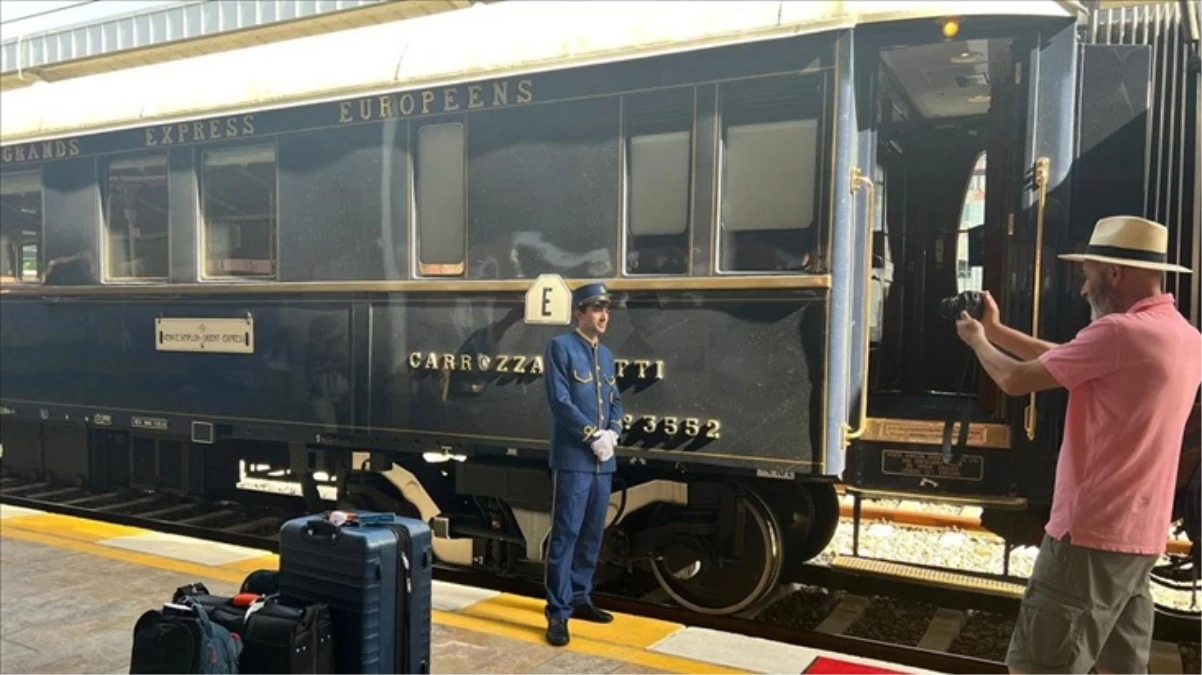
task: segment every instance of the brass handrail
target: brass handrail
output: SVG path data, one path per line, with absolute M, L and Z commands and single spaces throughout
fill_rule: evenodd
M 865 218 L 866 230 L 864 252 L 864 296 L 862 300 L 863 307 L 862 381 L 858 426 L 853 430 L 846 421 L 843 425 L 843 444 L 845 448 L 854 440 L 861 438 L 868 428 L 868 404 L 870 333 L 871 305 L 869 301 L 872 270 L 872 255 L 873 243 L 872 239 L 875 211 L 875 185 L 871 179 L 863 175 L 859 168 L 853 166 L 851 181 L 852 194 L 864 187 L 867 191 L 867 213 Z
M 1031 336 L 1038 340 L 1042 283 L 1041 273 L 1047 188 L 1050 160 L 1046 157 L 1039 157 L 1034 164 L 1033 177 L 1034 185 L 1038 192 L 1036 214 L 1036 226 L 1034 256 L 1034 268 Z M 1036 405 L 1036 393 L 1032 392 L 1029 396 L 1029 402 L 1024 412 L 1024 426 L 1028 440 L 1035 440 L 1037 422 Z

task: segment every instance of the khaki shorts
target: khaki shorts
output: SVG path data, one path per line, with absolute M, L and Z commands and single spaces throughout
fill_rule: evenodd
M 1152 639 L 1154 611 L 1150 590 L 1150 572 L 1160 556 L 1128 554 L 1073 546 L 1067 535 L 1060 541 L 1045 535 L 1026 589 L 1006 659 L 1011 668 L 1029 673 L 1086 673 L 1094 666 L 1100 671 L 1120 673 L 1147 673 Z

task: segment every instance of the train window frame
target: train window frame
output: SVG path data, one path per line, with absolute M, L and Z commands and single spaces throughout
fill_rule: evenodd
M 987 189 L 988 185 L 987 176 L 988 167 L 987 162 L 988 148 L 979 153 L 973 163 L 961 194 L 961 207 L 956 235 L 956 272 L 957 292 L 982 291 L 984 282 L 984 265 L 972 266 L 974 249 L 973 238 L 982 234 L 984 230 L 976 231 L 985 226 Z M 975 193 L 980 193 L 980 199 L 971 200 L 973 204 L 979 203 L 979 222 L 973 222 L 967 218 L 970 214 L 970 197 Z
M 196 247 L 198 259 L 197 277 L 201 282 L 214 283 L 258 283 L 278 280 L 280 276 L 279 242 L 281 225 L 280 220 L 280 175 L 278 138 L 272 137 L 251 142 L 222 143 L 193 149 L 193 164 L 198 187 L 198 226 L 195 232 L 199 240 Z M 208 262 L 210 225 L 207 204 L 209 178 L 207 158 L 211 155 L 244 153 L 249 154 L 270 150 L 273 170 L 270 209 L 271 235 L 269 239 L 269 252 L 272 269 L 271 274 L 210 274 Z
M 696 84 L 668 89 L 627 94 L 620 97 L 620 152 L 621 190 L 619 247 L 620 253 L 620 275 L 624 277 L 687 277 L 693 273 L 693 251 L 696 221 L 696 209 L 694 203 L 696 188 L 698 89 Z M 641 138 L 646 143 L 679 141 L 682 136 L 684 146 L 668 149 L 683 154 L 683 168 L 683 175 L 675 177 L 683 182 L 684 210 L 679 227 L 671 230 L 654 229 L 639 231 L 634 206 L 640 202 L 635 168 L 636 158 L 642 154 L 635 149 Z M 683 236 L 683 269 L 638 271 L 638 260 L 632 261 L 632 257 L 641 254 L 642 249 L 633 245 L 637 237 L 678 237 Z M 655 99 L 667 99 L 667 105 L 680 105 L 680 101 L 671 101 L 672 96 L 688 100 L 687 126 L 669 117 L 668 121 L 658 120 L 658 124 L 637 118 L 639 104 L 646 105 Z M 655 174 L 657 166 L 653 165 L 649 173 Z M 662 100 L 657 102 L 661 107 L 666 102 Z M 653 189 L 652 200 L 658 191 Z M 660 199 L 660 207 L 667 201 Z
M 831 205 L 825 193 L 832 179 L 833 159 L 831 152 L 835 130 L 832 115 L 834 102 L 830 68 L 816 60 L 810 67 L 796 72 L 776 74 L 750 80 L 730 80 L 718 85 L 715 130 L 716 142 L 712 262 L 715 276 L 765 275 L 770 276 L 812 276 L 826 273 L 829 262 L 829 244 L 831 233 Z M 811 190 L 809 207 L 813 215 L 811 224 L 798 227 L 732 228 L 728 217 L 732 130 L 739 129 L 740 135 L 786 128 L 790 125 L 812 129 L 812 159 L 803 170 L 809 172 Z M 801 265 L 796 269 L 772 269 L 761 266 L 739 266 L 727 261 L 731 235 L 745 232 L 798 233 L 812 238 L 809 251 L 800 251 Z M 728 110 L 739 99 L 727 89 L 733 86 L 749 86 L 757 80 L 762 83 L 774 79 L 782 82 L 781 89 L 811 87 L 818 92 L 812 99 L 800 98 L 800 104 L 814 107 L 800 117 L 779 115 L 764 109 Z M 742 166 L 763 165 L 758 162 L 744 162 Z
M 418 277 L 465 277 L 467 268 L 468 234 L 469 217 L 468 172 L 469 164 L 468 123 L 461 115 L 450 118 L 442 118 L 411 124 L 412 141 L 410 145 L 410 221 L 412 225 L 412 253 L 413 265 Z M 438 262 L 428 263 L 423 261 L 423 235 L 422 178 L 432 168 L 442 169 L 446 167 L 423 167 L 423 158 L 428 154 L 422 150 L 423 133 L 433 129 L 442 129 L 459 128 L 460 153 L 432 152 L 431 156 L 445 161 L 453 155 L 459 157 L 461 184 L 459 209 L 461 214 L 458 262 Z M 447 226 L 447 231 L 453 231 L 453 227 Z
M 29 244 L 22 244 L 19 248 L 22 252 L 20 258 L 22 262 L 20 273 L 12 278 L 0 276 L 0 285 L 34 285 L 43 283 L 46 275 L 46 266 L 45 237 L 46 225 L 45 218 L 46 192 L 43 169 L 38 167 L 32 169 L 7 171 L 0 174 L 0 198 L 5 194 L 23 194 L 18 192 L 7 192 L 2 188 L 16 184 L 23 184 L 27 181 L 36 185 L 39 197 L 38 229 L 36 239 L 36 270 L 32 277 L 27 278 L 24 273 L 24 250 Z
M 170 157 L 168 152 L 136 152 L 130 153 L 122 153 L 98 160 L 103 162 L 103 171 L 98 171 L 97 176 L 103 181 L 102 188 L 103 208 L 101 225 L 100 254 L 103 258 L 103 275 L 104 283 L 130 284 L 147 283 L 163 283 L 169 280 L 173 262 L 171 239 L 171 230 Z M 111 272 L 110 245 L 110 229 L 112 222 L 113 196 L 111 180 L 112 170 L 116 164 L 135 163 L 147 164 L 155 160 L 161 160 L 164 171 L 166 208 L 166 223 L 163 235 L 166 241 L 166 265 L 165 274 L 158 276 L 115 276 Z

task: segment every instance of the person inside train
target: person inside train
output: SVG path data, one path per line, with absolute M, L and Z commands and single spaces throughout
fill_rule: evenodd
M 1092 321 L 1067 343 L 1056 346 L 1002 325 L 996 304 L 986 293 L 980 322 L 963 312 L 956 324 L 959 337 L 973 349 L 984 369 L 1007 395 L 1016 396 L 1061 387 L 1069 391 L 1064 431 L 1057 465 L 1052 509 L 1005 660 L 1012 672 L 1075 672 L 1146 673 L 1149 665 L 1154 614 L 1149 575 L 1165 547 L 1170 521 L 1181 436 L 1202 379 L 1202 335 L 1176 309 L 1174 297 L 1162 289 L 1163 272 L 1190 273 L 1189 269 L 1167 262 L 1168 231 L 1163 225 L 1138 217 L 1118 216 L 1099 219 L 1084 253 L 1059 256 L 1082 265 L 1082 294 L 1092 309 Z
M 610 296 L 604 284 L 590 282 L 573 292 L 572 301 L 575 329 L 549 340 L 543 357 L 546 364 L 545 390 L 552 417 L 549 465 L 552 475 L 552 521 L 545 569 L 547 641 L 557 647 L 569 643 L 568 619 L 574 618 L 601 623 L 613 621 L 613 616 L 595 606 L 591 598 L 592 581 L 601 549 L 616 462 L 614 455 L 622 425 L 622 403 L 616 383 L 615 361 L 610 349 L 600 343 L 610 318 Z

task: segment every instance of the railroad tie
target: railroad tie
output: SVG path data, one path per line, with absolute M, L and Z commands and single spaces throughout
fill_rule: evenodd
M 871 598 L 855 595 L 845 595 L 827 618 L 817 627 L 816 631 L 829 634 L 842 634 L 862 616 L 871 603 Z
M 966 612 L 951 609 L 939 608 L 930 622 L 927 630 L 916 646 L 919 648 L 934 651 L 946 652 L 962 630 L 967 620 Z

